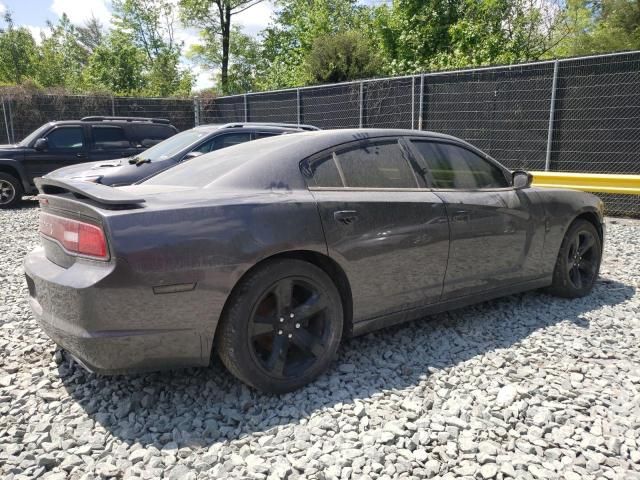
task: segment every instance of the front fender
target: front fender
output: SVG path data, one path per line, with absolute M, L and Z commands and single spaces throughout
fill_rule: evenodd
M 5 167 L 5 169 L 13 170 L 18 178 L 22 184 L 24 191 L 28 193 L 34 191 L 34 189 L 29 180 L 23 165 L 18 160 L 14 159 L 4 159 L 0 158 L 0 167 Z

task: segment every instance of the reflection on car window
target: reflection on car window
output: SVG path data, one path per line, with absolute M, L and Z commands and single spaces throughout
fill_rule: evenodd
M 189 130 L 177 134 L 159 143 L 140 154 L 139 157 L 143 159 L 148 159 L 152 161 L 164 160 L 172 157 L 175 155 L 209 134 L 210 132 L 198 130 Z
M 58 128 L 47 135 L 48 148 L 51 150 L 62 149 L 81 149 L 83 146 L 83 135 L 81 127 L 65 127 L 61 128 Z
M 222 135 L 216 138 L 212 144 L 209 151 L 214 151 L 222 148 L 226 148 L 235 145 L 246 142 L 251 140 L 250 133 L 234 133 L 232 134 L 228 134 Z
M 505 188 L 509 186 L 505 176 L 499 168 L 471 151 L 455 145 L 442 143 L 412 140 L 423 158 L 431 177 L 434 188 L 461 189 Z
M 314 165 L 315 172 L 313 180 L 315 186 L 324 187 L 385 188 L 417 188 L 417 181 L 405 156 L 397 141 L 385 141 L 334 152 L 325 159 Z
M 128 148 L 131 146 L 129 141 L 126 136 L 123 128 L 110 126 L 102 127 L 104 126 L 92 126 L 93 143 L 95 148 L 104 150 Z

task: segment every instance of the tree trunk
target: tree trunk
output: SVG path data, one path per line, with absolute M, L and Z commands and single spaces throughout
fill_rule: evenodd
M 226 9 L 225 9 L 221 24 L 222 42 L 222 55 L 221 76 L 222 92 L 227 95 L 228 91 L 228 74 L 229 56 L 230 38 L 231 16 L 231 8 L 227 5 Z

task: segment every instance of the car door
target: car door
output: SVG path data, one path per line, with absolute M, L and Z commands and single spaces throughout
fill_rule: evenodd
M 137 152 L 135 145 L 128 137 L 125 130 L 122 126 L 112 125 L 90 125 L 90 142 L 89 157 L 91 161 L 107 160 L 120 158 L 124 158 L 135 155 Z
M 313 173 L 309 181 L 309 188 L 316 199 L 327 242 L 329 255 L 341 265 L 350 281 L 355 322 L 436 302 L 440 299 L 447 261 L 449 234 L 445 208 L 442 201 L 434 194 L 418 185 L 416 176 L 409 164 L 406 150 L 396 137 L 377 140 L 360 141 L 322 152 L 306 162 Z
M 25 158 L 24 162 L 28 175 L 33 178 L 42 176 L 52 171 L 62 167 L 82 162 L 87 161 L 87 144 L 85 137 L 83 126 L 77 125 L 62 125 L 53 128 L 43 136 L 47 141 L 46 147 L 42 150 L 37 150 L 33 147 L 28 149 L 25 153 Z
M 426 181 L 433 187 L 433 191 L 445 204 L 449 220 L 451 235 L 449 259 L 444 283 L 443 300 L 495 289 L 538 278 L 542 275 L 540 261 L 544 240 L 544 229 L 539 229 L 535 222 L 542 217 L 537 214 L 538 205 L 533 196 L 533 192 L 512 187 L 508 172 L 478 152 L 462 144 L 412 139 L 412 143 L 425 169 Z

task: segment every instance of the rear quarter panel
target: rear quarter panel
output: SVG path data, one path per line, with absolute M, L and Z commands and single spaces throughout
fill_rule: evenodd
M 114 319 L 121 318 L 122 328 L 193 329 L 201 333 L 203 356 L 208 357 L 216 327 L 226 301 L 237 282 L 256 263 L 275 254 L 295 250 L 308 250 L 326 254 L 326 246 L 315 201 L 308 191 L 301 190 L 250 194 L 245 191 L 234 200 L 206 205 L 195 204 L 168 208 L 150 206 L 150 208 L 109 217 L 107 222 L 112 254 L 115 258 L 116 270 L 103 284 L 104 292 L 111 291 L 118 304 L 109 313 L 109 324 L 115 329 Z M 193 290 L 177 293 L 155 294 L 154 287 L 194 283 Z

